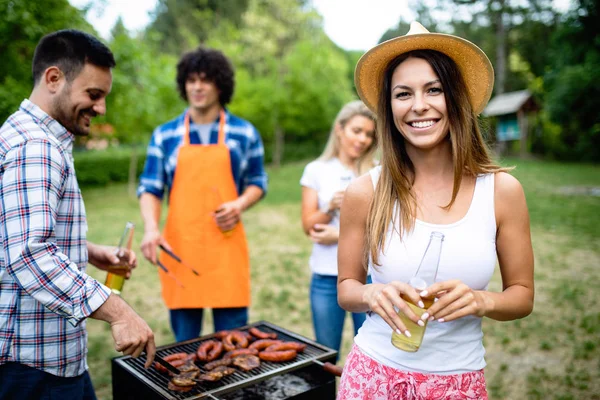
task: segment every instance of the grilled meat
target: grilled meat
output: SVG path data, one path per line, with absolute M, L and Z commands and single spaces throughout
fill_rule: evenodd
M 192 389 L 196 384 L 195 380 L 199 374 L 199 370 L 198 369 L 187 372 L 184 372 L 180 374 L 176 375 L 170 380 L 167 387 L 171 390 L 182 392 L 186 392 Z
M 198 375 L 198 379 L 212 382 L 217 381 L 226 376 L 233 374 L 236 370 L 232 368 L 224 366 L 219 366 L 208 372 Z
M 226 367 L 231 365 L 232 363 L 233 358 L 224 358 L 210 362 L 204 365 L 204 368 L 209 371 L 221 366 L 225 366 Z
M 260 359 L 256 355 L 244 354 L 233 358 L 233 365 L 237 367 L 246 372 L 256 368 L 260 367 Z

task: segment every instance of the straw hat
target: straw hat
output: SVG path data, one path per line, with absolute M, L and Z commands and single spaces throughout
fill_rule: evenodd
M 375 112 L 379 99 L 379 93 L 383 84 L 383 75 L 387 65 L 399 55 L 414 50 L 436 50 L 449 56 L 458 66 L 466 83 L 470 101 L 476 115 L 482 112 L 490 98 L 493 89 L 494 79 L 494 74 L 492 65 L 485 53 L 473 43 L 459 37 L 447 34 L 431 33 L 419 23 L 415 21 L 411 23 L 410 30 L 406 35 L 385 41 L 366 52 L 359 60 L 356 67 L 354 80 L 359 96 L 370 109 Z

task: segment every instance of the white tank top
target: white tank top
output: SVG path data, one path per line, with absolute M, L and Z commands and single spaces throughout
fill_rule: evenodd
M 393 227 L 391 222 L 386 235 L 386 247 L 379 257 L 380 267 L 369 266 L 373 283 L 388 283 L 395 280 L 406 282 L 414 275 L 427 245 L 432 231 L 438 231 L 444 234 L 437 278 L 438 282 L 457 278 L 475 290 L 486 290 L 496 264 L 496 227 L 494 205 L 494 173 L 477 177 L 471 205 L 463 218 L 455 223 L 443 225 L 433 224 L 417 220 L 413 231 L 405 234 L 401 241 L 397 226 Z M 428 323 L 421 347 L 417 352 L 412 353 L 399 350 L 391 344 L 392 329 L 379 315 L 372 313 L 368 317 L 355 338 L 356 345 L 370 357 L 387 366 L 407 371 L 448 375 L 480 370 L 485 367 L 484 349 L 482 341 L 481 318 L 472 316 L 464 317 L 453 321 L 441 323 L 435 320 Z M 376 187 L 382 167 L 376 167 L 369 172 Z

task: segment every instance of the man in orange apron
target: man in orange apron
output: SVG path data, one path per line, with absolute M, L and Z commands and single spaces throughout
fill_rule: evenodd
M 177 84 L 181 96 L 190 105 L 180 116 L 160 126 L 154 131 L 148 149 L 146 162 L 138 191 L 145 232 L 141 247 L 145 257 L 155 265 L 158 259 L 169 271 L 170 275 L 160 269 L 163 299 L 170 311 L 170 320 L 177 342 L 200 336 L 204 308 L 212 308 L 215 331 L 229 329 L 247 324 L 250 289 L 249 254 L 241 214 L 262 198 L 266 190 L 267 179 L 263 164 L 264 151 L 260 135 L 250 123 L 229 113 L 224 107 L 231 99 L 234 87 L 234 72 L 229 60 L 219 51 L 202 47 L 183 56 L 177 67 Z M 159 229 L 162 200 L 166 190 L 168 194 L 168 213 L 164 231 L 162 236 Z M 160 244 L 184 260 L 184 266 L 164 252 L 157 253 Z M 192 268 L 200 275 L 195 275 Z

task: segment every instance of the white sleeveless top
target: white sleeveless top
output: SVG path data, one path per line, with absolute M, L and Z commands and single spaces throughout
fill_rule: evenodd
M 391 222 L 386 235 L 386 247 L 379 257 L 380 266 L 370 268 L 373 283 L 388 283 L 392 281 L 408 282 L 415 273 L 433 230 L 444 234 L 438 272 L 436 281 L 458 279 L 476 290 L 486 290 L 496 264 L 496 226 L 494 206 L 494 174 L 478 176 L 470 207 L 464 217 L 455 223 L 443 225 L 433 224 L 417 220 L 413 230 L 400 239 L 397 226 L 393 227 Z M 378 315 L 371 312 L 355 338 L 355 344 L 370 357 L 387 366 L 407 371 L 448 375 L 480 370 L 485 367 L 484 350 L 482 341 L 481 318 L 473 316 L 464 317 L 453 321 L 441 323 L 436 320 L 428 323 L 421 347 L 417 352 L 412 353 L 399 350 L 391 344 L 392 328 Z M 369 172 L 375 187 L 382 167 L 375 167 Z

